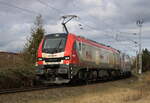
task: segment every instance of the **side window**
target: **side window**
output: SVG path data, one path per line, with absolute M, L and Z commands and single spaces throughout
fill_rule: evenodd
M 82 51 L 82 45 L 84 45 L 80 43 L 82 42 L 76 41 L 76 48 L 78 51 Z

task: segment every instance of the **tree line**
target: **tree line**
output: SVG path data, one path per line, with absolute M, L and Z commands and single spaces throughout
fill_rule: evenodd
M 142 55 L 142 65 L 143 71 L 145 71 L 150 70 L 150 52 L 146 47 L 144 50 L 143 48 Z

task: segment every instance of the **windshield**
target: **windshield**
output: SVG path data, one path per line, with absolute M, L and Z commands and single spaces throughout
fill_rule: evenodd
M 43 52 L 49 53 L 53 53 L 65 51 L 64 50 L 66 42 L 66 38 L 46 38 L 44 42 L 43 48 Z

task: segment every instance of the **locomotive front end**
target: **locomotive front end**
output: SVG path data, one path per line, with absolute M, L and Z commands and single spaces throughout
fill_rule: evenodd
M 69 74 L 68 76 L 69 68 L 69 64 L 64 64 L 64 62 L 70 59 L 70 56 L 65 56 L 65 49 L 68 35 L 64 33 L 58 33 L 56 34 L 50 34 L 45 36 L 40 45 L 38 51 L 38 55 L 37 62 L 38 66 L 36 70 L 37 76 L 37 77 L 39 80 L 43 80 L 44 82 L 53 83 L 61 84 L 62 83 L 68 83 L 69 81 Z

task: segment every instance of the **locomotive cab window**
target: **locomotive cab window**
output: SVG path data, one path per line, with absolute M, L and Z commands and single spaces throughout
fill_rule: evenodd
M 50 53 L 60 52 L 64 51 L 64 50 L 66 43 L 66 38 L 64 37 L 46 37 L 44 40 L 43 48 L 43 52 Z

